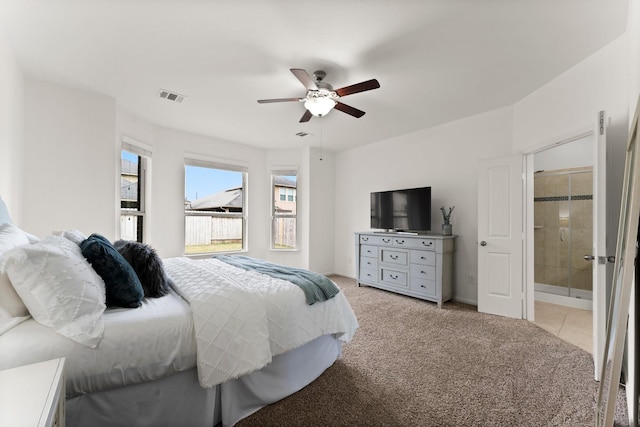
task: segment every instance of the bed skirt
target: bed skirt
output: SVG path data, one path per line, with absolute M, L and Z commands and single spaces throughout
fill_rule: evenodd
M 229 427 L 262 408 L 296 392 L 312 382 L 334 363 L 341 353 L 341 343 L 331 335 L 325 335 L 289 352 L 274 357 L 272 362 L 261 370 L 207 389 L 200 387 L 195 368 L 162 379 L 111 390 L 77 396 L 66 401 L 66 425 L 70 427 L 81 426 L 111 427 L 115 426 L 130 427 L 173 427 L 177 426 L 212 427 L 222 423 L 223 427 Z

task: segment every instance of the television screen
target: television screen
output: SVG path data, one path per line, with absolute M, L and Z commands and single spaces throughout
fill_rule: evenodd
M 397 190 L 371 193 L 371 228 L 399 231 L 429 231 L 431 227 L 431 187 L 418 188 Z

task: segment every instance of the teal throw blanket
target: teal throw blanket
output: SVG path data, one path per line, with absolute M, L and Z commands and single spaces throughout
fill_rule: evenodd
M 333 297 L 341 290 L 330 280 L 326 276 L 303 269 L 294 268 L 273 264 L 266 261 L 239 255 L 214 255 L 213 258 L 234 266 L 247 270 L 254 270 L 266 275 L 291 282 L 300 287 L 303 291 L 305 295 L 307 304 L 312 305 L 316 302 L 321 301 L 325 301 Z

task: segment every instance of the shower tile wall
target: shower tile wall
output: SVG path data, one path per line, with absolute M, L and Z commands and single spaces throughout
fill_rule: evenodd
M 566 295 L 570 296 L 569 289 L 592 290 L 592 264 L 584 260 L 584 255 L 591 253 L 592 237 L 592 171 L 556 170 L 536 174 L 534 178 L 534 279 L 536 283 L 558 286 L 567 289 Z

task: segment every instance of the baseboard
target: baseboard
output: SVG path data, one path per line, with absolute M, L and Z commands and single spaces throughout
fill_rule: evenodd
M 454 296 L 453 301 L 462 303 L 478 307 L 476 306 L 478 305 L 477 300 L 473 300 L 464 298 L 455 297 Z

